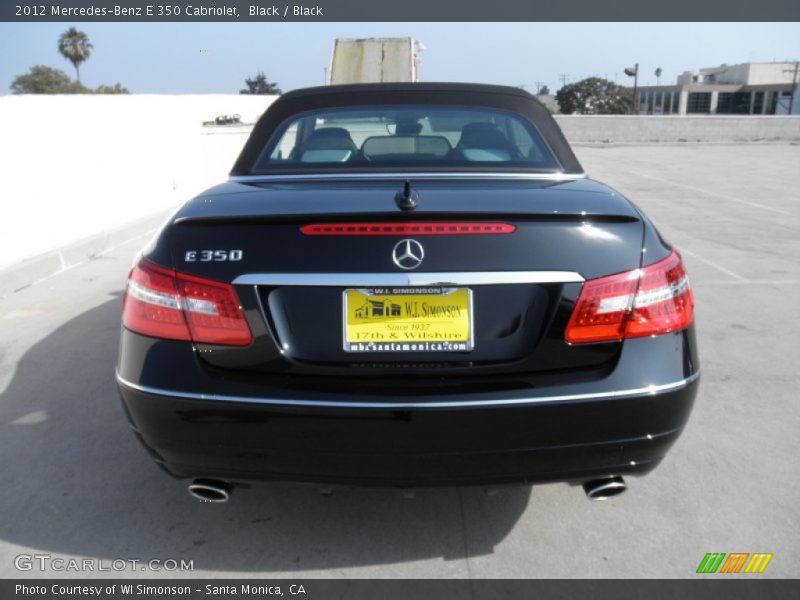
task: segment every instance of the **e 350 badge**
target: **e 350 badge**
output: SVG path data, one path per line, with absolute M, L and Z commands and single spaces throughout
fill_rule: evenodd
M 207 249 L 201 250 L 189 250 L 185 252 L 184 262 L 234 262 L 241 261 L 243 257 L 243 251 L 239 249 L 225 250 Z

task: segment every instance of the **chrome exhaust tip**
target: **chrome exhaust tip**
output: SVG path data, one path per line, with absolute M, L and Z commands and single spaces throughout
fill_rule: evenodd
M 203 502 L 223 503 L 228 501 L 232 492 L 232 487 L 229 483 L 217 480 L 203 479 L 196 479 L 188 487 L 189 494 Z
M 602 479 L 588 481 L 583 483 L 583 488 L 588 498 L 594 500 L 605 500 L 614 496 L 621 494 L 626 491 L 627 486 L 624 480 L 621 476 L 615 476 Z

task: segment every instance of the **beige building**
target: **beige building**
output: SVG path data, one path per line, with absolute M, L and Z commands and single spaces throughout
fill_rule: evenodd
M 791 110 L 792 91 L 800 80 L 797 63 L 793 62 L 773 63 L 748 63 L 701 69 L 697 72 L 687 71 L 678 76 L 675 85 L 641 86 L 638 92 L 638 109 L 640 114 L 670 115 L 705 114 L 772 115 L 800 114 L 800 93 L 795 93 Z

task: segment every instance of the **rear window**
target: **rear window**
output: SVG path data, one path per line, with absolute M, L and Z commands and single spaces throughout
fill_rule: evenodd
M 459 107 L 380 106 L 354 109 L 336 109 L 305 113 L 288 120 L 275 133 L 256 163 L 255 173 L 303 171 L 406 169 L 443 170 L 453 169 L 468 170 L 516 169 L 550 171 L 559 169 L 559 164 L 533 125 L 518 115 L 497 110 Z

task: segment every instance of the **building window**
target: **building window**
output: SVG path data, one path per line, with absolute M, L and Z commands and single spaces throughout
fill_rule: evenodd
M 754 92 L 753 109 L 752 113 L 758 115 L 762 114 L 764 106 L 765 92 L 762 91 L 758 92 Z
M 750 114 L 751 98 L 751 92 L 739 92 L 734 95 L 734 112 L 737 114 L 743 114 L 745 115 Z
M 750 92 L 736 92 L 734 93 L 719 93 L 718 99 L 717 114 L 750 114 Z
M 653 114 L 653 104 L 654 92 L 644 92 L 641 97 L 642 97 L 641 103 L 638 111 L 642 114 Z
M 690 94 L 689 92 L 687 106 L 687 113 L 692 114 L 706 114 L 710 113 L 711 101 L 711 92 L 695 92 Z
M 680 94 L 682 94 L 678 91 L 679 92 L 674 92 L 673 96 L 673 100 L 672 109 L 673 114 L 678 114 L 680 110 Z
M 654 96 L 654 100 L 653 113 L 656 114 L 661 114 L 663 111 L 663 92 L 656 92 Z
M 733 93 L 719 93 L 718 98 L 718 102 L 716 110 L 717 114 L 733 114 Z
M 772 115 L 776 114 L 778 96 L 780 92 L 774 91 L 769 93 L 769 99 L 767 103 L 767 107 L 766 114 Z
M 776 92 L 774 93 L 777 100 L 777 107 L 776 114 L 791 114 L 791 91 Z

